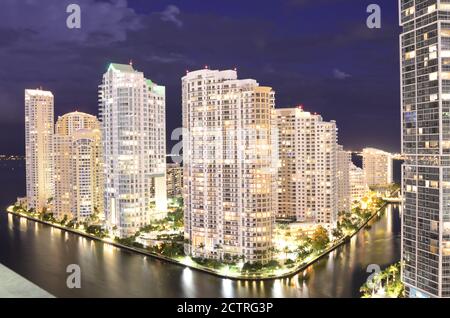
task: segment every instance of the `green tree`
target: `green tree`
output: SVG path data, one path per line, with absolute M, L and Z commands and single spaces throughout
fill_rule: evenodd
M 337 239 L 342 238 L 344 234 L 340 227 L 338 227 L 333 229 L 331 234 L 333 234 L 331 235 Z
M 66 213 L 63 218 L 60 222 L 60 223 L 62 226 L 66 225 L 67 221 L 68 221 L 68 217 Z
M 329 243 L 330 242 L 328 232 L 323 226 L 318 226 L 313 235 L 311 244 L 314 249 L 314 250 L 319 251 L 325 249 Z

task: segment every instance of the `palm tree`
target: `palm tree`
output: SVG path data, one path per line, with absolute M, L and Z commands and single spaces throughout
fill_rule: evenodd
M 379 275 L 381 276 L 380 281 L 381 285 L 383 285 L 383 281 L 384 281 L 387 283 L 384 285 L 388 286 L 389 284 L 389 280 L 390 276 L 387 270 L 385 270 L 378 274 Z
M 391 276 L 392 274 L 393 282 L 397 281 L 396 280 L 397 275 L 399 272 L 399 268 L 397 264 L 396 264 L 389 266 L 388 272 L 389 272 Z
M 378 291 L 380 288 L 382 284 L 383 275 L 380 272 L 373 277 L 372 286 L 372 295 L 375 295 L 375 291 L 379 292 Z
M 363 297 L 367 297 L 372 294 L 372 290 L 371 289 L 366 282 L 360 289 L 360 291 L 363 295 Z

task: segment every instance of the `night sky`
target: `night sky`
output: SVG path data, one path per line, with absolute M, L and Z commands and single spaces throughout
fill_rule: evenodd
M 400 32 L 396 0 L 173 0 L 117 0 L 105 1 L 82 0 L 0 0 L 0 154 L 24 154 L 24 89 L 42 87 L 55 93 L 55 116 L 76 110 L 97 114 L 97 87 L 109 62 L 126 63 L 132 60 L 136 69 L 144 72 L 146 77 L 167 88 L 167 135 L 181 125 L 181 78 L 187 70 L 196 70 L 207 65 L 213 69 L 237 68 L 239 78 L 256 78 L 261 85 L 271 86 L 276 90 L 276 107 L 285 107 L 303 104 L 306 110 L 319 113 L 327 120 L 336 120 L 339 130 L 339 141 L 346 149 L 356 150 L 369 145 L 398 153 L 400 142 L 400 106 L 398 37 Z M 366 25 L 366 7 L 373 2 L 382 7 L 382 29 L 368 29 Z M 77 30 L 66 28 L 66 6 L 75 2 L 81 6 L 82 28 Z M 168 153 L 172 143 L 169 139 Z

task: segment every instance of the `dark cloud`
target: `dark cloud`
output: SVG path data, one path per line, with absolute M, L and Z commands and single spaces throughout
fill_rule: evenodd
M 71 41 L 79 45 L 92 44 L 107 44 L 119 40 L 125 40 L 127 31 L 139 29 L 140 25 L 139 18 L 133 10 L 127 7 L 127 0 L 113 0 L 109 2 L 102 2 L 94 0 L 77 0 L 76 3 L 81 7 L 82 27 L 81 31 L 67 28 L 66 21 L 69 14 L 66 11 L 67 6 L 75 1 L 69 0 L 2 0 L 2 9 L 0 12 L 0 27 L 5 27 L 17 30 L 33 30 L 35 34 L 34 40 L 49 44 Z
M 161 11 L 161 20 L 175 24 L 178 28 L 183 26 L 183 22 L 179 17 L 179 16 L 181 12 L 179 8 L 177 6 L 173 5 L 168 5 L 162 13 Z
M 347 73 L 336 68 L 333 71 L 333 77 L 336 79 L 340 80 L 344 80 L 351 77 L 351 75 Z
M 319 0 L 297 2 L 297 6 L 308 4 L 308 14 L 301 10 L 285 10 L 293 1 L 274 1 L 256 12 L 253 6 L 259 2 L 220 1 L 208 2 L 192 0 L 174 1 L 169 5 L 164 1 L 122 0 L 101 1 L 95 0 L 76 0 L 82 11 L 82 29 L 70 31 L 66 26 L 66 6 L 75 1 L 55 0 L 3 0 L 0 15 L 0 134 L 17 131 L 17 142 L 10 144 L 6 139 L 0 139 L 0 152 L 12 149 L 23 153 L 22 131 L 23 127 L 23 89 L 41 86 L 55 93 L 55 113 L 59 115 L 76 109 L 97 114 L 97 86 L 109 62 L 127 63 L 132 59 L 136 67 L 157 83 L 167 86 L 167 115 L 168 137 L 172 129 L 181 125 L 181 90 L 180 79 L 185 72 L 208 65 L 212 68 L 238 68 L 239 77 L 256 78 L 261 84 L 273 86 L 277 93 L 277 107 L 283 107 L 304 103 L 309 110 L 321 113 L 325 119 L 337 119 L 341 143 L 355 149 L 364 145 L 364 138 L 375 141 L 377 134 L 391 134 L 391 138 L 383 138 L 386 147 L 395 150 L 398 146 L 399 134 L 398 121 L 398 34 L 396 7 L 391 0 L 380 0 L 385 11 L 389 5 L 393 15 L 384 15 L 382 30 L 370 30 L 365 27 L 365 9 L 362 5 L 352 6 L 347 4 L 362 2 L 349 0 L 344 2 Z M 378 130 L 373 121 L 366 125 L 361 125 L 361 116 L 376 118 L 385 117 L 388 129 Z M 344 74 L 352 74 L 344 81 L 336 81 L 330 73 L 335 69 Z M 321 17 L 327 11 L 326 19 Z M 339 13 L 347 17 L 341 19 Z

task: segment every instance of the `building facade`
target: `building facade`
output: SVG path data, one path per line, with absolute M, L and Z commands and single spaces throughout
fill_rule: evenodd
M 185 237 L 188 242 L 185 249 L 187 254 L 200 257 L 227 259 L 243 257 L 244 261 L 253 263 L 257 262 L 266 263 L 271 259 L 272 235 L 276 205 L 276 158 L 273 135 L 275 92 L 269 87 L 261 87 L 254 79 L 238 80 L 236 71 L 230 70 L 222 71 L 205 69 L 188 73 L 182 80 L 183 118 L 184 135 L 183 140 L 183 166 L 185 217 Z
M 378 149 L 372 148 L 365 148 L 362 153 L 363 159 L 363 168 L 365 172 L 366 182 L 369 186 L 376 186 L 385 185 L 393 183 L 393 161 L 392 154 Z
M 276 109 L 278 133 L 278 149 L 280 161 L 278 172 L 278 210 L 277 217 L 293 219 L 300 222 L 332 223 L 336 221 L 338 209 L 337 152 L 337 130 L 335 121 L 325 122 L 320 115 L 306 112 L 299 108 Z
M 400 23 L 403 29 L 400 39 L 401 57 L 401 103 L 402 125 L 402 155 L 406 158 L 402 169 L 403 212 L 402 217 L 402 279 L 406 287 L 406 292 L 409 297 L 450 297 L 450 2 L 446 0 L 400 0 L 399 4 L 400 14 Z
M 72 112 L 59 117 L 56 124 L 54 139 L 54 184 L 55 188 L 54 207 L 55 216 L 61 219 L 65 216 L 70 219 L 76 218 L 78 221 L 82 221 L 94 213 L 103 218 L 104 209 L 103 198 L 103 191 L 104 187 L 103 176 L 103 157 L 102 150 L 100 124 L 98 120 L 95 116 L 79 112 Z
M 173 198 L 182 196 L 183 192 L 183 168 L 180 164 L 176 163 L 168 163 L 167 166 L 167 194 L 168 198 Z
M 344 150 L 342 145 L 338 145 L 337 150 L 337 181 L 338 203 L 338 212 L 351 210 L 351 203 L 350 168 L 350 164 L 352 163 L 351 156 L 350 152 Z
M 165 87 L 156 84 L 145 78 L 143 73 L 136 70 L 131 65 L 111 64 L 103 77 L 103 81 L 99 88 L 99 98 L 105 169 L 105 208 L 107 221 L 110 229 L 116 236 L 125 237 L 133 235 L 152 220 L 164 218 L 167 212 L 166 171 L 165 108 Z
M 25 143 L 26 165 L 26 180 L 27 202 L 28 208 L 40 212 L 44 209 L 48 208 L 50 202 L 53 197 L 53 161 L 52 161 L 54 125 L 53 126 L 54 110 L 54 95 L 49 91 L 25 89 Z
M 359 167 L 352 163 L 349 163 L 349 172 L 350 194 L 350 201 L 351 205 L 355 203 L 360 201 L 367 193 L 369 191 L 369 187 L 366 183 L 366 179 L 365 174 L 363 169 Z

